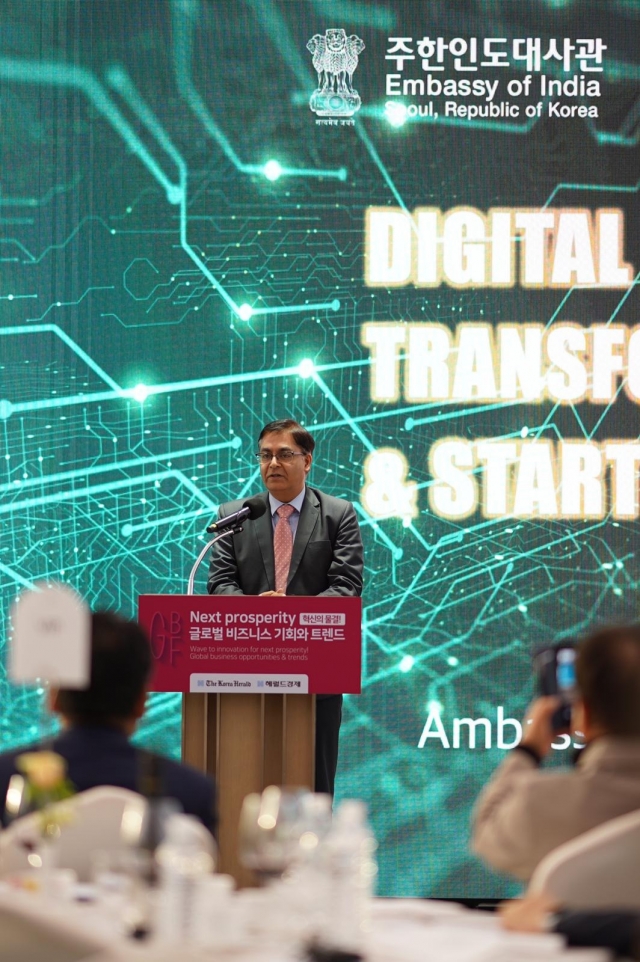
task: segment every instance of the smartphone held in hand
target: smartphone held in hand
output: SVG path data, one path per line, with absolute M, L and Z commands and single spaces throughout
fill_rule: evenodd
M 570 727 L 572 705 L 575 698 L 576 684 L 575 664 L 576 658 L 576 648 L 572 641 L 565 641 L 554 645 L 543 648 L 534 655 L 534 665 L 538 679 L 538 687 L 540 695 L 547 696 L 557 696 L 561 701 L 561 706 L 555 713 L 552 720 L 553 731 L 564 731 Z

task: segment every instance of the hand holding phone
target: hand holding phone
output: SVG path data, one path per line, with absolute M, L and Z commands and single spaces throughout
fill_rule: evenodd
M 576 693 L 576 676 L 575 672 L 576 648 L 572 642 L 568 641 L 546 647 L 537 652 L 534 658 L 534 664 L 538 678 L 538 685 L 539 693 L 543 696 L 552 696 L 560 699 L 560 706 L 554 714 L 551 720 L 552 727 L 555 732 L 566 731 L 570 728 L 572 707 Z

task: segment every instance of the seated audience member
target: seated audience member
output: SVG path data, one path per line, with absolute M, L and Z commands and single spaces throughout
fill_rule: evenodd
M 91 685 L 85 690 L 61 689 L 52 693 L 52 709 L 61 717 L 63 731 L 47 747 L 66 759 L 68 777 L 78 792 L 102 785 L 116 786 L 147 794 L 157 794 L 177 801 L 185 813 L 197 816 L 210 831 L 215 829 L 215 794 L 212 780 L 193 768 L 137 748 L 129 740 L 144 712 L 152 659 L 150 643 L 143 629 L 136 623 L 109 612 L 97 612 L 92 615 L 91 660 Z M 37 750 L 45 746 L 28 746 L 0 755 L 0 809 L 2 821 L 6 825 L 5 800 L 10 777 L 17 772 L 15 760 L 22 752 Z
M 478 800 L 473 817 L 472 842 L 474 851 L 495 869 L 509 873 L 521 879 L 528 879 L 542 858 L 560 845 L 611 819 L 640 808 L 640 625 L 600 628 L 580 644 L 576 662 L 578 696 L 573 710 L 572 727 L 584 735 L 585 745 L 573 770 L 538 771 L 555 738 L 550 719 L 559 705 L 556 698 L 541 698 L 533 703 L 521 742 L 500 765 Z
M 563 935 L 569 947 L 602 947 L 613 951 L 618 956 L 633 959 L 640 959 L 640 913 L 631 911 L 617 912 L 612 910 L 587 911 L 564 910 L 551 898 L 544 894 L 536 894 L 504 904 L 499 908 L 503 927 L 511 931 L 534 933 L 554 932 Z

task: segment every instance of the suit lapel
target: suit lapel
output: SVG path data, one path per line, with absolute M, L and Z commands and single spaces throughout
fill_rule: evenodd
M 319 513 L 319 503 L 311 488 L 307 487 L 297 528 L 292 554 L 288 578 L 288 584 L 290 584 L 296 573 L 303 555 L 317 522 Z
M 268 590 L 274 590 L 275 586 L 275 575 L 273 541 L 273 526 L 268 493 L 265 496 L 267 510 L 263 515 L 254 521 L 252 526 L 256 536 L 260 549 L 266 573 L 268 586 Z

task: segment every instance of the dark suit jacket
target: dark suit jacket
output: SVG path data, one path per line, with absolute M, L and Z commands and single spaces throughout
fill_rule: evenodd
M 214 781 L 195 769 L 160 756 L 153 756 L 136 748 L 122 732 L 107 727 L 73 727 L 61 733 L 49 747 L 67 761 L 69 778 L 78 792 L 102 785 L 110 785 L 141 792 L 141 778 L 146 756 L 156 759 L 161 784 L 160 793 L 179 802 L 185 813 L 197 816 L 212 833 L 216 822 Z M 0 755 L 0 802 L 2 823 L 6 823 L 5 803 L 7 789 L 11 776 L 17 773 L 15 758 L 23 752 L 40 750 L 46 746 L 36 745 L 22 748 Z
M 355 511 L 351 502 L 328 495 L 307 485 L 294 542 L 287 588 L 287 595 L 308 596 L 329 595 L 360 596 L 362 592 L 363 548 Z M 238 594 L 257 595 L 268 590 L 275 590 L 275 576 L 273 542 L 273 527 L 267 491 L 262 496 L 266 502 L 267 512 L 254 521 L 245 522 L 242 533 L 218 542 L 213 548 L 207 588 L 210 594 Z M 242 507 L 243 501 L 234 501 L 221 505 L 218 517 L 224 517 Z

